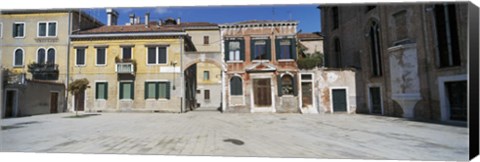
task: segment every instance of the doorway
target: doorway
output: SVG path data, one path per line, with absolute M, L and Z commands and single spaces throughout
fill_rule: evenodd
M 5 101 L 5 118 L 9 118 L 17 116 L 16 115 L 16 111 L 15 111 L 17 108 L 18 94 L 16 90 L 6 90 Z
M 347 102 L 346 93 L 346 89 L 332 89 L 332 101 L 333 111 L 336 112 L 347 112 Z
M 272 105 L 271 88 L 271 83 L 270 79 L 253 79 L 253 81 L 254 103 L 255 107 L 269 107 Z
M 445 85 L 447 92 L 449 112 L 449 119 L 452 120 L 463 121 L 467 121 L 467 81 L 458 81 L 454 82 L 446 82 Z
M 80 91 L 82 92 L 77 93 L 74 98 L 75 111 L 84 111 L 85 105 L 85 91 Z
M 58 113 L 58 92 L 51 92 L 50 95 L 50 113 Z
M 371 87 L 369 88 L 370 96 L 370 109 L 372 114 L 382 114 L 382 104 L 380 87 Z

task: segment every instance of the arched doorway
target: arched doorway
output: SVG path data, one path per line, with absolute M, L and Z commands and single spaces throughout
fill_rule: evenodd
M 184 69 L 185 103 L 185 111 L 222 111 L 223 92 L 224 80 L 223 74 L 225 70 L 225 65 L 218 60 L 210 59 L 196 59 L 190 61 L 184 65 Z

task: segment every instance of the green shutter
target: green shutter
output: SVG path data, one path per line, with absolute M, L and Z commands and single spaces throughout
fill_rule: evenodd
M 226 46 L 224 47 L 225 51 L 224 56 L 225 54 L 225 59 L 224 57 L 225 62 L 229 60 L 229 45 L 230 41 L 227 40 L 226 39 L 224 45 Z
M 240 46 L 240 58 L 242 61 L 246 61 L 245 58 L 245 42 L 242 38 L 242 40 L 239 40 Z
M 283 95 L 282 92 L 282 80 L 280 75 L 277 75 L 278 85 L 277 83 L 278 91 L 278 96 L 282 96 Z
M 266 58 L 267 60 L 271 60 L 271 40 L 269 37 L 266 41 Z
M 120 87 L 119 92 L 120 90 L 119 99 L 121 99 L 123 98 L 123 83 L 120 83 Z
M 129 84 L 131 84 L 131 92 L 130 90 L 131 96 L 132 101 L 134 98 L 134 83 L 133 82 Z
M 106 101 L 108 98 L 108 82 L 105 82 L 104 90 L 106 90 L 104 92 Z
M 291 41 L 291 49 L 292 59 L 296 60 L 297 58 L 297 52 L 296 47 L 297 49 L 296 42 L 295 38 L 293 38 L 289 41 Z
M 170 82 L 166 82 L 166 98 L 169 99 L 170 99 L 170 89 L 171 85 L 170 87 Z
M 254 43 L 255 42 L 251 37 L 250 42 L 250 52 L 251 50 L 250 56 L 250 60 L 254 60 L 255 56 L 255 50 L 254 46 L 255 48 Z
M 98 99 L 99 97 L 99 83 L 96 83 L 95 86 L 95 99 Z
M 275 48 L 276 56 L 276 60 L 279 60 L 280 58 L 281 51 L 280 46 L 280 40 L 282 39 L 275 39 Z
M 145 82 L 144 85 L 144 99 L 147 99 L 148 93 L 148 82 Z
M 300 74 L 295 75 L 293 78 L 293 82 L 292 80 L 293 84 L 292 86 L 293 88 L 293 92 L 294 96 L 297 96 L 298 94 L 298 87 L 297 83 L 298 75 Z

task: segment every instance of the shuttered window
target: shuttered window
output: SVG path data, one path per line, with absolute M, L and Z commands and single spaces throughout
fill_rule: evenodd
M 154 64 L 167 64 L 167 47 L 161 47 L 157 46 L 159 47 L 148 47 L 147 58 L 147 64 L 153 65 Z
M 24 36 L 24 31 L 25 23 L 14 23 L 13 26 L 13 33 L 12 33 L 14 38 L 19 37 L 24 37 L 25 35 Z
M 236 76 L 235 76 L 231 78 L 230 83 L 230 89 L 231 93 L 229 94 L 234 95 L 243 95 L 242 81 L 240 77 Z
M 37 63 L 45 63 L 46 56 L 46 52 L 45 49 L 41 48 L 43 49 L 39 49 L 37 52 Z
M 133 101 L 134 97 L 134 86 L 133 82 L 121 82 L 120 85 L 120 92 L 119 99 L 132 99 Z
M 97 51 L 96 56 L 96 65 L 106 65 L 106 48 L 97 48 L 96 51 Z
M 145 85 L 145 99 L 170 99 L 170 82 L 146 82 Z
M 47 59 L 46 63 L 49 64 L 55 64 L 55 49 L 51 48 L 49 50 L 48 48 L 47 55 Z
M 22 49 L 17 49 L 16 51 L 15 49 L 14 58 L 14 66 L 23 66 L 24 52 Z
M 130 47 L 122 47 L 122 59 L 127 60 L 131 60 L 132 58 L 132 48 Z
M 81 66 L 85 65 L 85 48 L 77 48 L 76 51 L 76 64 L 77 66 Z
M 108 83 L 106 82 L 97 82 L 96 85 L 96 97 L 94 98 L 99 99 L 106 99 L 104 100 L 108 99 Z

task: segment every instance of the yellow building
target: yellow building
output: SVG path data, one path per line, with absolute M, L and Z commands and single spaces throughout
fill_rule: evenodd
M 0 111 L 1 117 L 15 117 L 31 115 L 62 112 L 66 111 L 67 105 L 65 102 L 66 94 L 65 89 L 68 71 L 69 35 L 73 31 L 96 27 L 102 25 L 100 22 L 79 10 L 2 10 L 0 16 L 0 75 L 5 76 L 5 81 L 0 80 Z
M 164 21 L 149 22 L 149 13 L 145 15 L 146 22 L 142 23 L 131 18 L 131 22 L 126 25 L 115 25 L 116 12 L 107 10 L 109 20 L 107 25 L 89 30 L 80 31 L 71 36 L 72 40 L 71 47 L 72 55 L 70 59 L 71 81 L 78 79 L 87 78 L 90 86 L 85 92 L 77 95 L 71 101 L 74 106 L 72 110 L 77 110 L 90 112 L 121 111 L 164 112 L 184 112 L 189 106 L 190 101 L 195 99 L 190 95 L 196 91 L 189 80 L 194 79 L 195 71 L 183 71 L 181 66 L 184 53 L 195 51 L 195 47 L 184 29 L 188 27 L 194 27 L 199 25 L 194 23 L 182 23 L 178 20 L 169 19 Z

